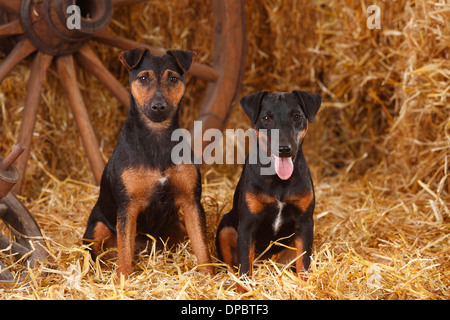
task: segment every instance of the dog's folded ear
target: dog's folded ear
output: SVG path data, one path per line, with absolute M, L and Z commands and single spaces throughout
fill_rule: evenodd
M 148 50 L 149 49 L 141 48 L 137 48 L 130 50 L 121 52 L 119 58 L 122 63 L 129 71 L 137 67 L 142 59 L 144 55 Z
M 298 98 L 299 102 L 299 106 L 301 107 L 305 114 L 308 120 L 312 123 L 320 107 L 322 101 L 322 97 L 320 95 L 306 92 L 304 91 L 295 90 L 291 92 L 294 93 Z
M 190 68 L 193 63 L 194 63 L 196 55 L 196 52 L 192 51 L 180 50 L 167 50 L 166 53 L 172 55 L 175 59 L 180 68 L 182 69 L 185 74 Z
M 245 96 L 241 98 L 240 103 L 244 111 L 248 116 L 253 124 L 256 123 L 261 108 L 261 104 L 262 100 L 267 93 L 269 92 L 265 91 L 261 91 L 256 93 Z

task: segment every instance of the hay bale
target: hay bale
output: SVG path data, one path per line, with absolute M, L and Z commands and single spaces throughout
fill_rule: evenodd
M 450 282 L 450 186 L 449 182 L 450 136 L 449 80 L 450 76 L 450 5 L 444 2 L 408 1 L 374 1 L 381 9 L 381 30 L 369 30 L 366 25 L 366 2 L 346 1 L 264 0 L 246 3 L 247 25 L 247 58 L 241 96 L 258 90 L 287 91 L 298 88 L 322 94 L 324 103 L 307 136 L 304 148 L 314 178 L 317 197 L 315 239 L 311 268 L 306 280 L 298 279 L 287 267 L 268 261 L 257 262 L 252 282 L 253 289 L 243 296 L 236 293 L 236 275 L 224 272 L 228 268 L 217 261 L 220 273 L 212 280 L 195 271 L 196 262 L 188 242 L 170 253 L 153 251 L 136 261 L 134 276 L 117 287 L 110 279 L 115 273 L 114 260 L 100 259 L 92 264 L 80 241 L 90 211 L 98 194 L 71 115 L 54 71 L 49 74 L 42 95 L 23 199 L 41 226 L 49 244 L 51 258 L 48 264 L 30 272 L 31 284 L 0 290 L 0 299 L 238 299 L 242 298 L 263 299 L 448 299 Z M 115 14 L 110 30 L 159 47 L 185 48 L 197 51 L 200 62 L 210 61 L 212 52 L 211 19 L 207 1 L 168 0 L 139 4 Z M 125 115 L 118 102 L 87 73 L 80 69 L 77 75 L 105 160 L 111 154 Z M 202 166 L 203 197 L 211 249 L 215 255 L 214 235 L 220 217 L 231 208 L 231 199 L 242 168 L 238 165 Z M 5 154 L 16 141 L 29 67 L 29 62 L 21 64 L 0 86 L 0 154 Z M 182 123 L 187 126 L 192 122 L 206 83 L 189 77 L 182 113 Z M 118 50 L 95 44 L 97 52 L 108 67 L 126 85 L 128 76 L 117 60 Z M 229 128 L 249 128 L 249 121 L 237 105 L 228 124 Z M 13 271 L 18 272 L 22 266 L 16 264 Z

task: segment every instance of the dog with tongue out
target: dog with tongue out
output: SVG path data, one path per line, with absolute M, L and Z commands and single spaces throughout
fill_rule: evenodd
M 243 109 L 250 119 L 258 139 L 256 146 L 259 155 L 266 155 L 271 161 L 262 161 L 264 157 L 258 157 L 257 161 L 251 161 L 247 158 L 239 181 L 234 194 L 232 210 L 223 216 L 217 230 L 216 243 L 219 258 L 231 266 L 238 266 L 240 275 L 251 275 L 252 267 L 255 257 L 274 259 L 281 263 L 287 263 L 295 259 L 295 267 L 298 274 L 309 268 L 313 239 L 313 215 L 315 200 L 313 184 L 308 166 L 302 150 L 303 142 L 308 129 L 308 122 L 312 122 L 321 105 L 321 95 L 295 90 L 291 92 L 273 92 L 262 91 L 243 97 L 240 102 Z M 238 287 L 242 291 L 246 290 L 242 287 Z

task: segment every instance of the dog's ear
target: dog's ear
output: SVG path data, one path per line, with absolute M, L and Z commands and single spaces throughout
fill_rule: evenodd
M 261 103 L 264 96 L 269 93 L 266 91 L 261 91 L 256 93 L 245 96 L 241 98 L 240 103 L 244 111 L 248 116 L 253 124 L 255 124 L 257 120 L 261 107 Z
M 167 50 L 166 53 L 172 55 L 175 59 L 180 68 L 182 69 L 185 74 L 190 68 L 193 63 L 194 63 L 195 59 L 197 53 L 193 51 L 179 50 Z
M 301 107 L 305 114 L 308 120 L 312 123 L 320 107 L 322 101 L 322 97 L 320 95 L 306 92 L 304 91 L 295 90 L 291 92 L 294 93 L 298 98 L 299 106 Z
M 130 50 L 121 52 L 119 58 L 122 63 L 129 71 L 137 67 L 148 49 L 142 48 L 137 48 Z

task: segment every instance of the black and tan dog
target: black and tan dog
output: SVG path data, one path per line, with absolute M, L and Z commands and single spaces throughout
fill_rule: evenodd
M 272 175 L 261 175 L 264 166 L 259 160 L 253 164 L 247 159 L 234 195 L 232 210 L 222 218 L 217 231 L 216 244 L 220 259 L 232 266 L 240 265 L 240 274 L 251 275 L 253 262 L 256 256 L 262 254 L 272 241 L 278 240 L 285 245 L 293 247 L 297 250 L 274 245 L 262 257 L 269 257 L 277 253 L 279 261 L 287 261 L 297 257 L 296 265 L 297 273 L 309 268 L 313 239 L 313 214 L 315 203 L 314 189 L 308 166 L 302 150 L 303 141 L 308 128 L 308 121 L 312 122 L 321 104 L 321 96 L 296 90 L 290 93 L 269 93 L 264 91 L 243 97 L 241 103 L 243 109 L 250 118 L 258 138 L 257 148 L 264 148 L 264 152 L 273 159 L 272 164 L 275 170 Z M 279 143 L 273 143 L 272 138 L 274 134 L 272 129 L 278 129 Z M 270 146 L 277 146 L 274 151 Z
M 152 55 L 148 50 L 139 48 L 121 53 L 120 59 L 129 71 L 129 80 L 131 92 L 129 113 L 114 150 L 104 170 L 101 181 L 99 198 L 90 215 L 84 238 L 86 244 L 91 243 L 92 256 L 96 256 L 106 247 L 118 246 L 118 273 L 127 276 L 132 272 L 132 262 L 135 246 L 136 234 L 149 234 L 156 238 L 167 239 L 173 244 L 184 240 L 187 232 L 199 264 L 208 264 L 212 262 L 206 242 L 206 227 L 204 210 L 200 202 L 201 192 L 201 182 L 199 169 L 192 163 L 175 165 L 171 158 L 172 147 L 179 142 L 171 141 L 171 133 L 179 127 L 179 106 L 185 91 L 186 73 L 195 59 L 195 52 L 176 50 L 168 50 L 165 55 Z M 214 274 L 213 266 L 205 266 L 201 270 Z M 185 226 L 178 214 L 179 208 L 184 212 Z

